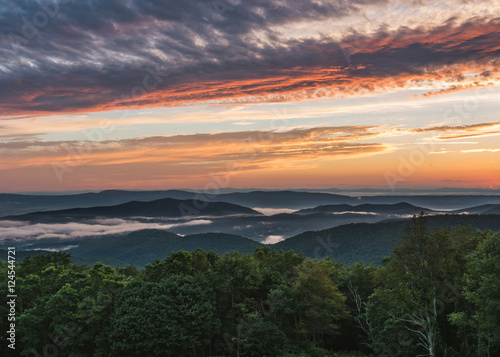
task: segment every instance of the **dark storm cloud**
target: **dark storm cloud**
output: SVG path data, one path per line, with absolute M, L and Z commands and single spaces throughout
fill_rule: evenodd
M 411 75 L 426 75 L 439 72 L 444 66 L 463 65 L 468 69 L 472 62 L 484 66 L 498 58 L 498 34 L 500 26 L 498 19 L 475 18 L 457 25 L 453 19 L 436 28 L 401 29 L 388 33 L 381 30 L 370 38 L 355 36 L 347 37 L 340 43 L 326 35 L 320 38 L 289 38 L 278 32 L 276 26 L 323 19 L 340 18 L 356 12 L 365 5 L 382 4 L 386 1 L 341 0 L 337 1 L 220 0 L 216 1 L 103 0 L 85 1 L 47 1 L 22 0 L 0 5 L 0 103 L 4 116 L 41 112 L 70 112 L 117 109 L 133 106 L 158 106 L 200 101 L 272 95 L 282 96 L 282 101 L 297 92 L 325 87 L 339 88 L 347 92 L 394 85 Z M 439 75 L 457 78 L 462 74 L 458 72 Z

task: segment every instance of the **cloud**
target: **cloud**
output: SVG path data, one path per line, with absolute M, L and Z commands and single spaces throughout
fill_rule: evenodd
M 410 130 L 416 133 L 429 132 L 436 132 L 459 131 L 477 131 L 494 127 L 500 126 L 500 120 L 499 122 L 483 123 L 473 124 L 467 125 L 441 126 L 437 126 L 425 128 L 418 128 Z
M 31 224 L 24 222 L 0 221 L 0 240 L 9 239 L 21 240 L 28 239 L 58 238 L 65 239 L 125 233 L 145 229 L 158 229 L 167 230 L 178 227 L 197 225 L 207 225 L 213 222 L 209 220 L 196 220 L 180 223 L 172 224 L 150 223 L 144 223 L 130 220 L 116 219 L 106 219 L 96 223 L 89 224 L 85 223 L 72 222 L 60 224 Z
M 70 171 L 81 166 L 98 168 L 118 166 L 131 168 L 135 165 L 159 165 L 170 168 L 173 175 L 205 175 L 210 172 L 214 173 L 227 171 L 228 165 L 238 172 L 283 168 L 292 165 L 314 165 L 313 160 L 360 156 L 382 153 L 392 148 L 391 144 L 384 144 L 384 137 L 402 135 L 428 133 L 438 133 L 434 139 L 443 140 L 498 135 L 500 131 L 491 131 L 492 128 L 500 127 L 500 122 L 491 122 L 466 125 L 449 125 L 402 129 L 386 126 L 352 126 L 301 128 L 283 131 L 275 130 L 261 130 L 166 136 L 154 136 L 137 138 L 95 141 L 38 141 L 28 140 L 0 142 L 0 169 L 11 169 L 27 167 L 51 167 L 66 168 Z
M 449 153 L 449 151 L 443 150 L 439 151 L 433 151 L 429 153 L 431 154 L 445 154 Z
M 466 153 L 471 153 L 488 152 L 500 152 L 500 149 L 489 149 L 481 148 L 483 149 L 478 149 L 462 150 L 459 152 Z
M 295 159 L 301 161 L 336 156 L 346 156 L 370 154 L 384 151 L 386 147 L 379 143 L 360 143 L 356 140 L 375 138 L 379 134 L 370 126 L 345 126 L 296 129 L 285 131 L 249 131 L 209 134 L 200 134 L 169 136 L 164 136 L 82 143 L 25 141 L 14 143 L 0 143 L 0 168 L 36 166 L 49 166 L 56 163 L 70 167 L 89 165 L 95 166 L 132 164 L 137 163 L 162 163 L 176 166 L 180 169 L 196 166 L 202 167 L 204 173 L 213 166 L 226 166 L 227 162 L 236 162 L 240 169 L 251 169 L 253 165 L 262 166 L 270 165 L 277 160 Z
M 437 139 L 442 140 L 455 139 L 468 138 L 477 137 L 496 136 L 500 135 L 500 131 L 490 131 L 486 132 L 478 132 L 470 134 L 453 134 L 445 135 L 437 137 Z
M 0 221 L 0 228 L 13 228 L 25 226 L 29 224 L 29 223 L 21 221 L 17 221 L 3 220 L 4 221 Z
M 36 177 L 37 184 L 50 186 L 59 183 L 61 189 L 74 186 L 90 188 L 99 187 L 139 187 L 143 188 L 170 187 L 185 187 L 189 184 L 200 189 L 209 184 L 218 188 L 231 186 L 243 177 L 266 180 L 270 177 L 298 177 L 313 172 L 318 175 L 343 165 L 346 158 L 364 161 L 356 170 L 368 169 L 372 172 L 386 164 L 388 155 L 395 155 L 406 146 L 400 141 L 412 142 L 411 137 L 424 136 L 421 140 L 457 145 L 478 143 L 458 141 L 464 138 L 500 135 L 500 131 L 491 129 L 499 127 L 499 122 L 464 125 L 433 125 L 425 127 L 403 129 L 399 126 L 381 125 L 325 126 L 313 128 L 299 128 L 288 130 L 254 130 L 201 134 L 141 137 L 137 138 L 94 141 L 42 141 L 28 140 L 0 142 L 0 173 L 5 186 L 22 184 Z M 432 150 L 433 157 L 448 157 L 458 150 Z M 241 186 L 250 187 L 250 179 Z M 373 160 L 365 158 L 373 155 Z
M 25 0 L 0 7 L 0 55 L 3 60 L 0 70 L 0 102 L 5 116 L 45 113 L 62 113 L 179 105 L 209 101 L 229 103 L 292 101 L 320 97 L 350 96 L 379 91 L 396 91 L 426 82 L 438 88 L 441 82 L 452 81 L 464 89 L 472 79 L 480 85 L 494 81 L 498 61 L 500 20 L 488 15 L 463 20 L 451 19 L 438 26 L 417 25 L 390 30 L 383 27 L 365 36 L 322 33 L 289 36 L 283 29 L 329 19 L 345 19 L 354 14 L 361 14 L 365 8 L 387 5 L 388 1 L 341 0 L 337 1 L 302 0 L 298 1 L 263 0 L 228 2 L 230 9 L 220 10 L 220 1 L 97 0 L 92 2 L 72 1 L 58 6 L 57 16 L 49 17 L 45 26 L 35 27 L 33 15 L 41 10 L 39 1 Z M 36 35 L 28 35 L 30 26 Z
M 352 214 L 365 215 L 372 215 L 377 216 L 381 214 L 373 212 L 357 211 L 344 211 L 342 212 L 330 212 L 331 214 L 336 215 Z
M 255 207 L 251 209 L 253 209 L 267 216 L 284 213 L 292 213 L 297 211 L 298 210 L 283 208 L 255 208 Z
M 262 244 L 275 244 L 277 243 L 285 240 L 285 237 L 280 235 L 268 235 L 262 242 Z
M 463 91 L 480 88 L 483 87 L 492 86 L 495 84 L 490 82 L 491 83 L 481 84 L 477 83 L 452 85 L 448 88 L 443 89 L 435 91 L 433 91 L 422 94 L 422 96 L 427 97 L 440 95 Z
M 65 246 L 57 248 L 45 248 L 29 249 L 25 249 L 28 251 L 48 251 L 53 252 L 64 251 L 79 247 L 79 245 L 69 245 Z
M 481 123 L 466 125 L 454 125 L 434 126 L 421 128 L 405 129 L 398 129 L 397 132 L 404 133 L 420 133 L 439 132 L 443 133 L 454 132 L 450 134 L 440 135 L 432 138 L 436 140 L 444 140 L 468 138 L 476 137 L 493 136 L 499 135 L 500 131 L 485 131 L 489 129 L 500 127 L 500 122 L 492 122 L 488 123 Z M 458 144 L 468 144 L 465 142 L 458 142 Z
M 8 134 L 1 134 L 0 137 L 0 142 L 16 142 L 30 140 L 37 140 L 40 136 L 44 134 L 45 133 L 12 133 Z M 2 129 L 1 126 L 0 129 Z

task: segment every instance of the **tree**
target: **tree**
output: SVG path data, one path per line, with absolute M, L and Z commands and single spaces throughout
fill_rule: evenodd
M 53 351 L 58 349 L 53 340 L 55 338 L 53 326 L 51 326 L 54 316 L 48 311 L 47 306 L 48 301 L 66 285 L 75 280 L 80 274 L 70 263 L 69 254 L 56 252 L 48 255 L 44 254 L 37 255 L 33 258 L 27 257 L 18 265 L 16 281 L 18 300 L 19 311 L 18 320 L 19 341 L 20 343 L 19 350 L 28 355 L 32 349 L 40 351 L 44 348 L 48 348 Z
M 427 218 L 423 213 L 412 218 L 412 225 L 406 227 L 406 233 L 399 245 L 395 247 L 392 255 L 386 265 L 380 272 L 383 287 L 377 289 L 378 296 L 391 307 L 389 310 L 393 318 L 406 323 L 406 328 L 415 334 L 418 344 L 426 350 L 427 355 L 434 357 L 437 352 L 437 345 L 440 334 L 438 316 L 444 312 L 445 299 L 440 298 L 453 282 L 454 253 L 450 230 L 444 229 L 437 229 L 431 233 L 427 233 Z
M 278 327 L 271 322 L 265 319 L 257 313 L 252 313 L 245 316 L 240 322 L 237 328 L 238 332 L 237 341 L 237 355 L 240 356 L 265 357 L 273 357 L 282 355 L 286 344 L 286 336 Z
M 215 314 L 215 294 L 207 279 L 200 276 L 171 275 L 167 277 L 158 284 L 142 282 L 133 282 L 126 287 L 117 302 L 113 313 L 111 338 L 113 342 L 113 350 L 116 356 L 195 356 L 199 353 L 210 349 L 211 336 L 217 333 L 220 323 Z
M 346 298 L 342 295 L 337 286 L 331 279 L 333 265 L 329 261 L 307 260 L 298 267 L 298 276 L 296 280 L 292 285 L 292 295 L 297 304 L 296 330 L 300 336 L 310 342 L 315 347 L 320 347 L 324 346 L 325 336 L 332 336 L 338 333 L 339 329 L 338 322 L 347 316 L 345 302 Z
M 479 244 L 478 249 L 468 256 L 467 271 L 465 280 L 466 284 L 465 295 L 468 301 L 472 303 L 475 309 L 471 321 L 477 330 L 477 356 L 497 356 L 500 352 L 500 246 L 500 234 L 489 232 L 485 240 Z
M 382 327 L 383 320 L 375 305 L 376 301 L 371 298 L 375 288 L 375 278 L 378 268 L 372 265 L 366 266 L 362 262 L 354 264 L 350 267 L 342 269 L 339 287 L 343 293 L 347 298 L 347 306 L 351 315 L 354 319 L 345 322 L 343 328 L 343 340 L 350 339 L 356 344 L 355 347 L 360 349 L 364 345 L 373 349 L 377 343 L 379 338 L 379 333 Z M 346 330 L 356 330 L 356 326 L 358 331 L 352 332 L 347 336 Z

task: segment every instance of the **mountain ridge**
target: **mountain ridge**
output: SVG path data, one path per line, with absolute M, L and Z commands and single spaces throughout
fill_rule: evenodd
M 121 190 L 105 190 L 98 192 L 91 192 L 66 195 L 37 195 L 6 193 L 0 194 L 0 217 L 23 214 L 38 211 L 60 210 L 64 209 L 116 205 L 132 201 L 151 201 L 166 198 L 185 200 L 199 199 L 213 202 L 218 201 L 236 204 L 248 207 L 306 209 L 323 205 L 344 204 L 394 204 L 400 202 L 406 202 L 413 205 L 425 207 L 429 209 L 438 209 L 457 210 L 487 204 L 500 204 L 500 195 L 402 195 L 352 196 L 327 192 L 311 192 L 296 190 L 279 190 L 221 193 L 217 195 L 206 195 L 202 192 L 178 190 L 159 190 L 143 191 Z
M 240 214 L 245 214 L 259 216 L 261 213 L 250 208 L 225 202 L 209 202 L 186 200 L 180 200 L 169 198 L 158 199 L 160 200 L 146 201 L 132 201 L 117 205 L 80 208 L 73 208 L 61 210 L 35 212 L 19 215 L 1 217 L 0 220 L 26 220 L 38 222 L 41 221 L 46 222 L 57 221 L 61 219 L 67 220 L 73 218 L 93 218 L 100 217 L 125 218 L 142 216 L 153 217 L 167 217 L 171 218 L 209 216 L 222 216 Z M 204 207 L 197 211 L 196 207 Z

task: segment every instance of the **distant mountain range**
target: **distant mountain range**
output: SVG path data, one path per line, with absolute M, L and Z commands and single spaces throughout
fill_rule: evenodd
M 338 205 L 324 205 L 309 209 L 303 209 L 295 212 L 295 214 L 327 213 L 357 212 L 362 213 L 388 214 L 391 215 L 413 215 L 421 213 L 419 212 L 430 213 L 436 212 L 426 208 L 415 206 L 405 202 L 401 202 L 394 204 L 363 204 L 354 206 L 346 204 Z
M 232 193 L 217 196 L 217 200 L 223 201 L 250 207 L 286 208 L 301 209 L 313 208 L 324 205 L 341 205 L 343 204 L 354 205 L 366 204 L 387 205 L 397 204 L 403 202 L 419 207 L 423 207 L 433 210 L 454 210 L 487 204 L 500 204 L 500 195 L 487 196 L 483 195 L 423 195 L 405 196 L 399 195 L 363 196 L 355 197 L 326 193 L 303 192 L 289 191 L 257 191 L 245 193 Z
M 396 204 L 402 202 L 421 207 L 434 210 L 456 210 L 488 204 L 500 204 L 500 195 L 390 195 L 368 196 L 351 196 L 329 193 L 295 191 L 291 190 L 279 191 L 258 191 L 225 193 L 217 195 L 205 195 L 194 192 L 178 190 L 150 191 L 108 190 L 96 193 L 88 193 L 65 195 L 0 194 L 0 216 L 17 215 L 31 212 L 117 205 L 133 201 L 150 201 L 168 198 L 182 200 L 191 200 L 196 199 L 217 202 L 225 202 L 252 208 L 273 208 L 306 209 L 326 205 L 339 205 L 346 204 L 350 205 L 371 204 Z
M 265 215 L 254 209 L 233 203 L 165 198 L 146 202 L 134 201 L 117 205 L 67 209 L 61 210 L 34 212 L 21 215 L 3 216 L 0 220 L 0 240 L 7 238 L 20 240 L 27 239 L 53 237 L 69 238 L 110 234 L 145 229 L 164 229 L 180 235 L 188 235 L 215 232 L 244 236 L 263 243 L 285 239 L 307 231 L 317 231 L 352 223 L 373 223 L 391 219 L 405 219 L 421 212 L 432 214 L 443 214 L 447 211 L 438 211 L 402 202 L 391 204 L 347 204 L 325 205 L 300 210 L 290 213 L 283 213 L 271 215 Z M 500 204 L 487 204 L 448 212 L 453 213 L 492 214 L 500 213 Z M 258 197 L 270 195 L 276 198 L 285 192 L 261 192 L 247 197 Z M 18 230 L 12 228 L 15 222 L 23 222 Z M 2 221 L 7 221 L 11 228 L 3 228 Z M 236 194 L 230 194 L 221 196 L 234 198 Z M 43 228 L 39 226 L 37 234 L 36 224 L 44 224 Z M 115 192 L 111 191 L 105 194 L 114 196 Z M 308 193 L 298 192 L 299 197 Z M 342 196 L 332 195 L 336 199 Z
M 268 244 L 275 249 L 294 250 L 314 258 L 330 257 L 347 265 L 357 261 L 379 264 L 382 257 L 389 255 L 393 247 L 402 237 L 409 217 L 422 212 L 429 214 L 430 227 L 452 227 L 456 225 L 469 225 L 476 229 L 500 230 L 500 196 L 473 195 L 437 196 L 370 196 L 354 197 L 330 193 L 293 191 L 267 191 L 233 192 L 209 196 L 181 190 L 157 191 L 131 191 L 111 190 L 97 193 L 86 193 L 70 195 L 40 195 L 0 194 L 0 249 L 14 244 L 18 249 L 19 257 L 24 257 L 29 249 L 34 255 L 41 250 L 62 250 L 72 253 L 75 262 L 93 263 L 98 261 L 117 266 L 132 264 L 142 266 L 156 259 L 162 259 L 170 252 L 185 249 L 190 251 L 199 248 L 223 253 L 234 250 L 250 254 L 258 247 Z M 274 214 L 268 212 L 286 212 Z
M 259 216 L 263 214 L 252 209 L 234 204 L 223 202 L 213 202 L 186 200 L 181 200 L 169 198 L 165 198 L 148 202 L 133 201 L 113 206 L 103 206 L 84 208 L 76 208 L 61 210 L 36 212 L 20 215 L 3 217 L 4 220 L 9 220 L 39 222 L 66 222 L 76 220 L 98 218 L 96 217 L 117 218 L 142 217 L 159 217 L 176 218 L 183 217 L 216 216 L 249 215 Z
M 175 190 L 157 191 L 137 191 L 115 190 L 106 190 L 96 193 L 87 193 L 64 195 L 40 195 L 18 194 L 0 194 L 0 216 L 20 214 L 39 211 L 58 210 L 74 208 L 79 208 L 116 205 L 126 203 L 132 201 L 151 201 L 166 198 L 170 198 L 182 200 L 187 199 L 191 199 L 195 196 L 192 192 Z
M 210 233 L 184 236 L 184 237 L 163 230 L 142 230 L 127 234 L 70 240 L 48 239 L 21 243 L 18 247 L 19 258 L 25 256 L 28 249 L 32 250 L 30 254 L 39 254 L 41 249 L 52 250 L 63 250 L 72 254 L 74 261 L 92 264 L 98 261 L 117 266 L 132 264 L 142 267 L 156 259 L 163 259 L 168 253 L 184 249 L 190 252 L 198 248 L 223 253 L 231 251 L 238 251 L 249 254 L 262 244 L 241 236 L 221 233 Z M 404 236 L 404 228 L 410 221 L 406 219 L 374 223 L 354 223 L 323 230 L 305 232 L 270 246 L 274 249 L 293 250 L 312 258 L 322 259 L 328 257 L 348 265 L 361 260 L 367 264 L 380 264 L 382 258 L 390 254 L 394 246 Z M 500 231 L 500 215 L 465 215 L 438 215 L 429 217 L 429 228 L 433 229 L 438 227 L 449 228 L 459 225 L 472 227 L 476 229 Z M 0 254 L 4 260 L 8 254 Z

